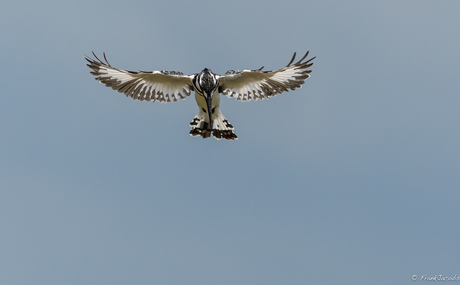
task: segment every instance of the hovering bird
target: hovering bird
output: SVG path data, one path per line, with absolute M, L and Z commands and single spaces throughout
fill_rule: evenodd
M 193 90 L 199 110 L 197 114 L 190 123 L 191 130 L 189 135 L 209 138 L 212 134 L 218 141 L 222 138 L 229 140 L 234 140 L 238 138 L 234 132 L 234 128 L 220 111 L 220 93 L 241 101 L 248 101 L 269 98 L 281 93 L 298 88 L 310 77 L 312 62 L 315 57 L 305 60 L 310 52 L 307 52 L 300 60 L 293 64 L 296 56 L 296 52 L 290 61 L 284 68 L 273 71 L 262 71 L 263 67 L 256 70 L 250 70 L 246 69 L 242 71 L 229 70 L 223 75 L 214 74 L 210 69 L 205 68 L 199 73 L 185 76 L 182 72 L 172 71 L 154 71 L 150 72 L 142 71 L 137 72 L 119 69 L 112 67 L 103 53 L 105 62 L 99 59 L 93 51 L 94 59 L 84 56 L 88 62 L 87 66 L 92 69 L 91 74 L 95 75 L 97 80 L 107 86 L 136 100 L 157 102 L 172 102 L 187 98 Z

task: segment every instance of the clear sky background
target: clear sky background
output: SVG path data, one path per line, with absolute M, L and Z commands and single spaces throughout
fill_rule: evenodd
M 0 66 L 2 87 L 0 93 L 0 284 L 111 284 L 413 284 L 412 276 L 460 276 L 460 111 L 460 71 L 460 1 L 307 1 L 303 0 L 267 1 L 254 0 L 100 1 L 5 1 L 0 10 Z M 170 105 L 135 101 L 94 81 L 83 57 L 94 51 L 100 55 L 105 51 L 112 66 L 133 70 L 177 70 L 191 75 L 207 67 L 220 74 L 229 69 L 260 68 L 277 69 L 287 65 L 294 51 L 317 56 L 311 77 L 301 89 L 263 101 L 244 103 L 222 97 L 221 111 L 235 127 L 239 141 L 220 141 L 189 137 L 189 123 L 198 110 L 193 97 Z

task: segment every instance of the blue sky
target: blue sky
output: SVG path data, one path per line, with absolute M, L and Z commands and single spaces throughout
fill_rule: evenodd
M 460 181 L 460 103 L 458 15 L 459 1 L 247 1 L 12 1 L 6 0 L 0 11 L 0 67 L 2 78 L 0 113 L 0 284 L 410 284 L 412 276 L 460 276 L 459 221 Z M 280 68 L 287 64 L 293 52 L 303 53 L 307 50 L 316 57 L 313 74 L 302 88 L 264 101 L 242 103 L 223 96 L 220 107 L 240 138 L 237 142 L 189 137 L 189 123 L 198 110 L 193 97 L 173 104 L 157 104 L 134 101 L 94 81 L 82 56 L 105 52 L 112 66 L 133 70 L 178 70 L 191 75 L 207 67 L 220 74 L 229 69 Z

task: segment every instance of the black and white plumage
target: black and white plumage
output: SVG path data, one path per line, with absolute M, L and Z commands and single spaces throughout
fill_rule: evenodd
M 212 134 L 217 139 L 223 139 L 233 140 L 237 139 L 234 128 L 225 118 L 220 111 L 220 97 L 219 93 L 243 101 L 255 100 L 269 98 L 281 93 L 298 88 L 310 77 L 312 62 L 315 57 L 306 60 L 309 51 L 298 61 L 293 64 L 296 54 L 294 54 L 290 62 L 284 68 L 273 71 L 262 71 L 263 67 L 259 69 L 238 71 L 230 70 L 223 75 L 219 75 L 206 68 L 199 73 L 185 76 L 182 72 L 170 71 L 156 71 L 148 72 L 142 71 L 136 72 L 114 68 L 108 62 L 104 53 L 104 61 L 100 60 L 93 52 L 95 59 L 85 57 L 89 64 L 87 64 L 92 70 L 91 74 L 95 75 L 97 80 L 107 86 L 136 100 L 157 102 L 174 102 L 188 97 L 194 91 L 199 110 L 190 124 L 191 128 L 190 135 L 208 138 Z

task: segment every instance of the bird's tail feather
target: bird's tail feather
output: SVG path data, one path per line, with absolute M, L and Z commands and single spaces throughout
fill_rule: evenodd
M 222 114 L 220 111 L 213 114 L 213 125 L 210 129 L 206 120 L 207 113 L 198 113 L 191 122 L 189 126 L 193 129 L 189 132 L 191 136 L 201 136 L 204 138 L 209 138 L 212 134 L 215 139 L 219 140 L 222 138 L 229 140 L 237 140 L 237 135 L 233 132 L 234 128 Z

